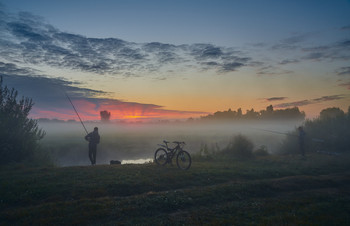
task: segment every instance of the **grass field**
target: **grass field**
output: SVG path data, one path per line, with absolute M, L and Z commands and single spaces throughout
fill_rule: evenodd
M 246 161 L 194 161 L 189 171 L 182 171 L 173 166 L 160 167 L 154 164 L 132 165 L 106 165 L 51 168 L 26 168 L 19 165 L 2 167 L 0 175 L 0 225 L 109 225 L 128 224 L 151 225 L 200 225 L 204 224 L 215 225 L 350 225 L 350 155 L 334 156 L 313 154 L 304 159 L 298 156 L 273 156 Z

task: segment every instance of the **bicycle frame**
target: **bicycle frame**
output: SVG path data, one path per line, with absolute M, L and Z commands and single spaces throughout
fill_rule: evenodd
M 157 144 L 160 146 L 166 149 L 166 153 L 167 151 L 169 161 L 171 161 L 178 151 L 181 151 L 182 149 L 181 145 L 185 145 L 185 142 L 180 142 L 176 141 L 172 143 L 174 143 L 177 145 L 173 148 L 170 148 L 168 145 L 168 143 L 171 143 L 167 141 L 162 141 L 166 144 L 165 145 L 161 144 Z
M 176 155 L 176 164 L 180 169 L 185 170 L 189 169 L 191 165 L 192 162 L 190 154 L 186 151 L 182 149 L 185 144 L 185 142 L 181 142 L 175 141 L 176 146 L 173 148 L 169 147 L 168 144 L 169 142 L 164 140 L 165 145 L 161 144 L 157 144 L 161 147 L 155 151 L 154 158 L 155 162 L 159 165 L 163 166 L 169 163 L 172 165 L 172 160 Z

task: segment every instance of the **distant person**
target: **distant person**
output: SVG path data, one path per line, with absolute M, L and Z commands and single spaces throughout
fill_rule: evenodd
M 306 134 L 302 126 L 298 127 L 299 134 L 298 138 L 299 136 L 299 146 L 300 152 L 303 157 L 305 156 L 305 138 Z
M 88 142 L 89 140 L 89 158 L 91 162 L 92 165 L 94 165 L 96 164 L 96 160 L 97 144 L 99 144 L 100 140 L 100 136 L 98 132 L 98 128 L 96 127 L 95 127 L 93 132 L 92 132 L 85 136 L 85 138 Z

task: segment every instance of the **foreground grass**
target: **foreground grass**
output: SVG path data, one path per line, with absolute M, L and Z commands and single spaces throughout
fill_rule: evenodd
M 80 167 L 46 168 L 2 167 L 0 174 L 0 225 L 70 225 L 74 224 L 91 225 L 139 224 L 144 225 L 212 224 L 247 225 L 350 225 L 350 156 L 346 155 L 338 156 L 312 155 L 304 159 L 297 156 L 266 157 L 248 161 L 195 161 L 189 171 L 180 171 L 175 166 L 159 167 L 153 164 L 112 166 L 106 165 Z

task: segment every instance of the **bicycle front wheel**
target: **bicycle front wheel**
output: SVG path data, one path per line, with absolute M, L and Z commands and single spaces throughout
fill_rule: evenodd
M 164 148 L 160 148 L 156 150 L 154 157 L 155 162 L 159 165 L 163 165 L 162 166 L 166 164 L 167 162 L 168 157 L 167 153 Z
M 191 163 L 191 158 L 190 154 L 186 151 L 183 150 L 179 152 L 177 156 L 176 161 L 178 168 L 185 170 L 189 169 L 191 165 L 192 161 Z

